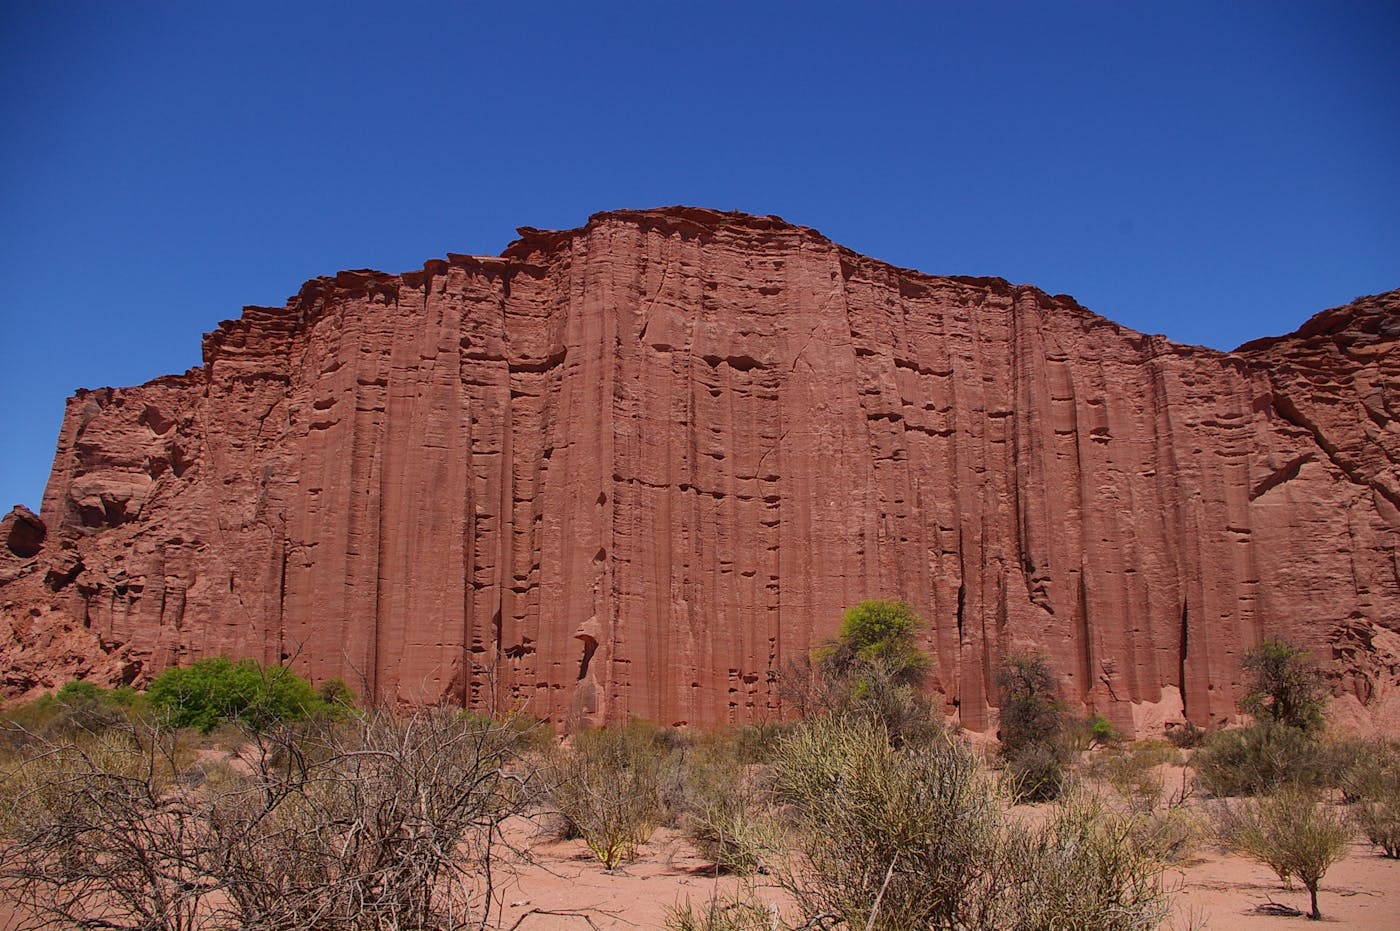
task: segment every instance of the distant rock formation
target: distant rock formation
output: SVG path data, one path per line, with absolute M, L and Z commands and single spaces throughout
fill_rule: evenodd
M 576 231 L 524 230 L 500 257 L 452 255 L 400 276 L 362 270 L 312 280 L 283 308 L 251 307 L 204 338 L 204 366 L 133 388 L 80 391 L 69 401 L 41 514 L 7 517 L 0 557 L 0 610 L 12 633 L 2 652 L 12 696 L 76 675 L 128 680 L 210 653 L 289 661 L 314 678 L 340 676 L 391 701 L 518 705 L 566 726 L 627 716 L 698 725 L 771 719 L 784 713 L 776 675 L 836 628 L 844 607 L 869 597 L 903 597 L 931 622 L 923 641 L 937 661 L 932 683 L 967 728 L 993 723 L 993 670 L 1008 651 L 1044 650 L 1062 677 L 1065 696 L 1139 733 L 1182 715 L 1206 724 L 1234 714 L 1242 650 L 1275 632 L 1320 652 L 1352 706 L 1389 696 L 1397 672 L 1387 654 L 1400 628 L 1400 430 L 1396 424 L 1400 291 L 1321 313 L 1295 334 L 1221 353 L 1127 330 L 1060 296 L 990 278 L 941 277 L 890 267 L 777 218 L 670 208 L 598 214 Z

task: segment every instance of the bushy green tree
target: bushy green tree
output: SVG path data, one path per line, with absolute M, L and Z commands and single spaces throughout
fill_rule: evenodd
M 300 720 L 331 710 L 307 681 L 287 668 L 278 666 L 264 667 L 252 660 L 234 661 L 225 657 L 213 657 L 197 661 L 189 666 L 168 669 L 153 681 L 147 692 L 147 699 L 153 707 L 166 713 L 174 726 L 193 728 L 207 733 L 221 722 L 235 720 L 256 727 L 280 720 Z
M 891 680 L 899 684 L 916 686 L 922 683 L 930 664 L 929 658 L 918 646 L 916 638 L 924 623 L 910 605 L 902 601 L 874 599 L 861 602 L 845 611 L 838 637 L 817 648 L 813 656 L 823 670 L 835 676 L 860 675 L 865 668 L 878 666 L 886 670 Z
M 847 610 L 838 635 L 815 648 L 807 662 L 795 665 L 784 677 L 784 694 L 796 704 L 803 718 L 826 714 L 857 718 L 882 725 L 894 745 L 923 742 L 942 734 L 945 724 L 922 687 L 933 660 L 918 645 L 918 633 L 925 623 L 907 602 L 869 599 Z
M 1322 714 L 1327 698 L 1325 681 L 1311 654 L 1278 638 L 1270 638 L 1245 653 L 1240 664 L 1247 677 L 1247 690 L 1240 707 L 1256 717 L 1306 731 L 1320 730 L 1323 722 Z

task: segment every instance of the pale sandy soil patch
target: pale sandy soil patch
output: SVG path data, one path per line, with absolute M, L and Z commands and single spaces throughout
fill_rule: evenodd
M 1322 882 L 1319 903 L 1325 921 L 1315 925 L 1305 919 L 1249 914 L 1254 906 L 1275 902 L 1307 911 L 1309 894 L 1298 884 L 1286 890 L 1269 868 L 1205 844 L 1191 862 L 1168 868 L 1164 877 L 1175 890 L 1173 915 L 1162 928 L 1222 931 L 1319 927 L 1339 931 L 1382 931 L 1400 928 L 1400 861 L 1381 858 L 1370 845 L 1354 842 L 1346 859 L 1332 868 Z M 740 881 L 731 877 L 715 878 L 709 864 L 694 855 L 687 842 L 674 831 L 662 829 L 639 852 L 638 859 L 610 875 L 580 842 L 531 842 L 534 864 L 518 868 L 504 893 L 503 927 L 507 927 L 533 909 L 587 911 L 598 929 L 663 928 L 667 907 L 690 900 L 697 905 L 736 889 Z M 526 916 L 520 931 L 557 928 L 565 931 L 590 928 L 583 918 L 539 913 Z M 757 877 L 758 898 L 770 903 L 784 903 L 783 894 Z
M 1186 928 L 1186 918 L 1191 912 L 1203 917 L 1212 931 L 1317 927 L 1342 931 L 1382 931 L 1400 928 L 1400 860 L 1385 859 L 1369 844 L 1353 843 L 1346 859 L 1331 868 L 1320 884 L 1319 904 L 1324 920 L 1317 924 L 1307 920 L 1249 913 L 1256 906 L 1274 902 L 1308 912 L 1309 895 L 1299 882 L 1287 890 L 1271 869 L 1247 859 L 1205 846 L 1191 863 L 1168 870 L 1168 880 L 1179 887 L 1174 897 L 1175 927 Z

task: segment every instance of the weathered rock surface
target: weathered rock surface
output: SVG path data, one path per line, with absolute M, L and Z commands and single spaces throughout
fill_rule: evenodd
M 1062 675 L 1066 694 L 1132 730 L 1185 714 L 1201 723 L 1232 715 L 1239 690 L 1239 653 L 1276 632 L 1345 662 L 1337 685 L 1361 702 L 1377 689 L 1373 644 L 1400 629 L 1400 437 L 1393 408 L 1399 374 L 1400 291 L 1322 313 L 1297 333 L 1220 353 L 1126 330 L 1062 297 L 995 279 L 936 277 L 894 268 L 776 219 L 672 208 L 599 214 L 577 231 L 523 230 L 500 258 L 453 255 L 401 276 L 362 270 L 310 281 L 284 308 L 252 307 L 205 338 L 203 367 L 133 388 L 81 391 L 70 399 L 42 512 L 49 537 L 0 590 L 12 635 L 2 659 L 36 655 L 35 622 L 99 646 L 90 674 L 129 677 L 211 653 L 291 661 L 315 678 L 338 675 L 392 700 L 519 704 L 563 724 L 629 715 L 696 725 L 770 718 L 782 712 L 774 674 L 836 628 L 843 608 L 866 597 L 904 597 L 929 619 L 936 687 L 967 727 L 988 726 L 992 670 L 1008 650 L 1044 649 Z M 12 693 L 45 681 L 28 673 L 5 683 Z

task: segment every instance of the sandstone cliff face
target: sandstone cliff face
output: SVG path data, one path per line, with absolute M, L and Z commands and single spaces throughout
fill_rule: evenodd
M 1396 671 L 1374 657 L 1400 620 L 1396 398 L 1400 291 L 1321 314 L 1295 335 L 1219 353 L 1125 330 L 1062 297 L 992 279 L 933 277 L 880 264 L 782 220 L 673 208 L 597 215 L 578 231 L 524 231 L 500 258 L 451 255 L 410 273 L 347 272 L 309 282 L 285 308 L 249 308 L 205 338 L 203 367 L 134 388 L 80 392 L 70 400 L 42 513 L 49 535 L 38 553 L 10 555 L 0 602 L 13 629 L 9 651 L 36 650 L 33 618 L 99 645 L 90 673 L 131 677 L 210 653 L 290 660 L 315 678 L 337 675 L 392 700 L 518 705 L 568 726 L 627 715 L 697 725 L 771 718 L 783 713 L 775 673 L 835 630 L 844 607 L 870 596 L 906 598 L 928 619 L 936 688 L 967 727 L 989 726 L 992 671 L 1008 650 L 1044 649 L 1062 675 L 1066 694 L 1132 731 L 1181 714 L 1205 723 L 1234 713 L 1240 651 L 1274 632 L 1345 660 L 1345 690 L 1370 701 Z

